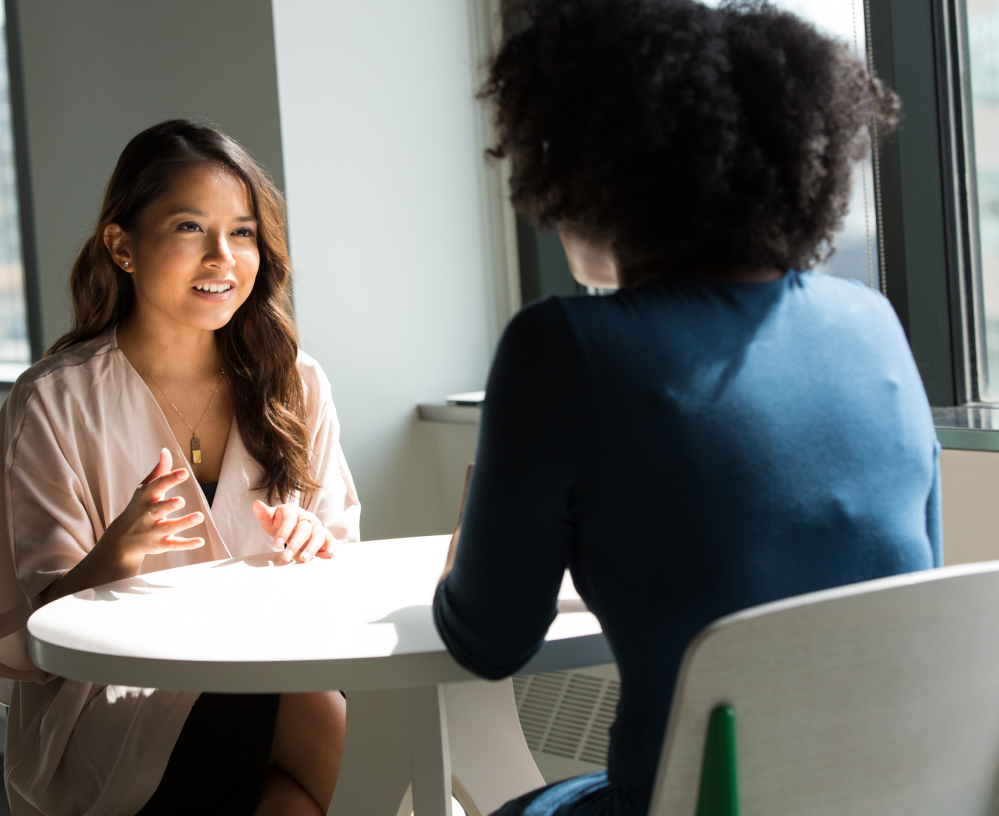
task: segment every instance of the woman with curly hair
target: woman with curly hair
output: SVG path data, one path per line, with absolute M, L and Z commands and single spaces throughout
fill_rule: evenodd
M 499 140 L 492 154 L 512 158 L 512 202 L 541 227 L 558 228 L 576 281 L 589 286 L 620 288 L 610 297 L 551 298 L 527 307 L 512 320 L 499 346 L 487 386 L 476 463 L 468 484 L 466 506 L 433 607 L 438 629 L 457 661 L 484 678 L 502 678 L 521 668 L 540 646 L 556 611 L 557 593 L 567 566 L 583 599 L 600 620 L 621 672 L 621 696 L 605 771 L 568 780 L 505 805 L 501 814 L 645 814 L 649 801 L 681 655 L 696 633 L 715 619 L 742 608 L 809 591 L 941 565 L 938 447 L 924 389 L 899 322 L 884 296 L 860 284 L 807 271 L 831 253 L 849 198 L 852 165 L 864 157 L 871 130 L 884 135 L 896 124 L 899 102 L 848 50 L 798 18 L 759 1 L 708 8 L 692 0 L 537 0 L 519 5 L 481 96 L 494 105 Z
M 339 693 L 227 695 L 99 685 L 46 675 L 32 665 L 24 649 L 24 623 L 31 610 L 68 594 L 157 570 L 238 556 L 272 553 L 280 564 L 331 556 L 337 540 L 357 540 L 360 507 L 342 451 L 330 385 L 319 365 L 300 350 L 289 307 L 290 268 L 281 198 L 269 178 L 242 147 L 219 130 L 176 119 L 141 132 L 126 146 L 107 186 L 96 228 L 83 246 L 71 273 L 74 327 L 17 380 L 4 409 L 0 566 L 0 675 L 15 679 L 6 734 L 5 777 L 13 813 L 22 816 L 205 814 L 324 814 L 331 800 L 343 747 L 346 703 Z

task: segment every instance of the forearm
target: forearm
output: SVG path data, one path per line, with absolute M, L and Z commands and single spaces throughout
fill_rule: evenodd
M 467 467 L 458 519 L 450 543 L 443 572 L 439 580 L 443 581 L 451 571 L 453 565 L 461 531 L 461 526 L 469 485 L 474 468 L 474 462 Z
M 451 571 L 453 567 L 457 546 L 460 536 L 461 525 L 459 524 L 455 529 L 452 536 L 443 571 L 439 580 L 444 580 Z
M 47 604 L 61 597 L 117 580 L 137 575 L 142 562 L 142 554 L 124 555 L 121 548 L 113 546 L 106 539 L 111 529 L 105 535 L 83 560 L 47 587 L 41 594 L 42 603 Z
M 166 498 L 166 493 L 189 477 L 189 471 L 184 468 L 171 471 L 172 457 L 168 449 L 163 448 L 158 463 L 135 491 L 127 507 L 107 528 L 93 549 L 75 566 L 40 593 L 40 601 L 45 604 L 72 593 L 137 575 L 145 554 L 194 549 L 204 545 L 204 538 L 179 538 L 177 533 L 204 522 L 204 514 L 199 511 L 178 518 L 168 515 L 184 506 L 184 499 L 180 497 Z

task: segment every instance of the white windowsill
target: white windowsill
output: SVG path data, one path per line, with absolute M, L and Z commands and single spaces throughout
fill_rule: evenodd
M 432 422 L 460 424 L 478 424 L 480 420 L 481 410 L 477 405 L 459 405 L 441 402 L 443 403 L 423 404 L 417 406 L 420 420 Z
M 475 391 L 448 395 L 443 403 L 422 404 L 418 406 L 419 415 L 421 420 L 425 421 L 458 424 L 478 424 L 481 416 L 481 405 L 484 401 L 485 391 Z

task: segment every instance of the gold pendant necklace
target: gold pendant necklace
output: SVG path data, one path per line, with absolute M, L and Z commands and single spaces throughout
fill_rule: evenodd
M 157 387 L 174 410 L 184 423 L 191 431 L 192 435 L 191 442 L 191 464 L 200 464 L 202 460 L 202 453 L 199 440 L 197 436 L 196 431 L 207 414 L 219 389 L 224 373 L 224 368 L 220 369 L 219 381 L 204 412 L 196 425 L 192 427 L 169 397 L 161 386 L 145 365 L 135 350 L 122 323 L 122 331 L 132 353 L 143 369 Z

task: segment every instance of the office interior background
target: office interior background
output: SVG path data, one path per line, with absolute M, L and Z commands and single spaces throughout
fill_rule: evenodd
M 67 287 L 70 264 L 96 216 L 103 186 L 128 139 L 158 121 L 178 116 L 207 118 L 241 142 L 270 173 L 287 198 L 296 319 L 303 348 L 328 372 L 342 428 L 342 444 L 362 501 L 362 537 L 368 540 L 449 532 L 456 519 L 465 464 L 474 456 L 476 408 L 443 405 L 447 395 L 483 389 L 493 349 L 507 321 L 523 303 L 550 294 L 577 294 L 556 235 L 537 233 L 513 212 L 504 195 L 507 166 L 483 161 L 491 126 L 474 97 L 484 59 L 500 35 L 500 0 L 171 0 L 162 4 L 118 0 L 6 0 L 0 66 L 0 392 L 68 326 Z M 837 36 L 901 95 L 904 107 L 901 129 L 856 169 L 852 201 L 832 257 L 817 271 L 855 279 L 887 294 L 905 328 L 941 429 L 947 563 L 999 558 L 999 513 L 990 497 L 999 477 L 999 369 L 999 0 L 780 0 L 783 5 Z M 517 681 L 524 732 L 554 776 L 601 765 L 615 697 L 613 671 Z M 578 699 L 580 716 L 556 715 Z

